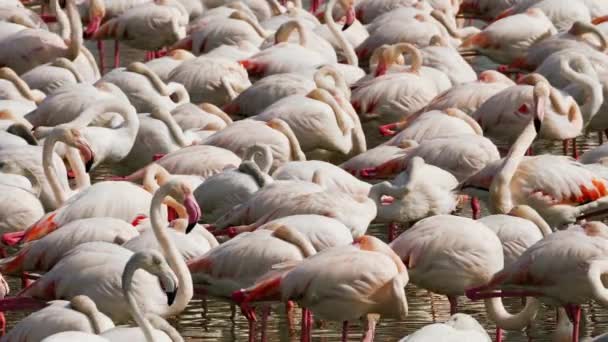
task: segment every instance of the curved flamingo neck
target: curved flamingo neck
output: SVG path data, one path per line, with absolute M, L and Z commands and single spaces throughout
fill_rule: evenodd
M 67 56 L 69 60 L 74 60 L 80 55 L 80 51 L 83 44 L 83 30 L 80 15 L 79 15 L 73 0 L 67 0 L 66 3 L 67 14 L 69 29 L 70 30 L 69 37 Z M 57 13 L 62 12 L 57 4 Z
M 176 296 L 175 301 L 162 315 L 166 317 L 176 315 L 182 312 L 186 307 L 193 295 L 193 284 L 190 272 L 184 260 L 172 239 L 167 235 L 163 222 L 164 222 L 162 210 L 162 205 L 165 198 L 170 195 L 172 183 L 167 183 L 157 190 L 152 199 L 150 213 L 150 218 L 153 231 L 158 242 L 169 265 L 177 276 L 179 285 Z
M 297 139 L 294 133 L 286 122 L 280 119 L 276 118 L 267 122 L 267 125 L 283 134 L 287 139 L 289 143 L 290 151 L 290 156 L 292 160 L 299 161 L 306 160 L 306 156 L 305 156 Z
M 333 10 L 337 1 L 338 0 L 331 0 L 327 3 L 325 12 L 324 17 L 326 24 L 331 32 L 338 42 L 344 53 L 348 64 L 352 66 L 358 67 L 359 63 L 358 58 L 354 50 L 354 49 L 346 39 L 343 33 L 338 29 L 336 24 L 333 18 Z
M 311 256 L 317 253 L 316 249 L 315 249 L 310 240 L 305 237 L 302 233 L 297 230 L 290 227 L 285 226 L 281 226 L 273 232 L 273 236 L 296 246 L 301 252 L 304 258 Z
M 52 65 L 54 66 L 63 68 L 69 71 L 74 77 L 78 83 L 83 83 L 84 79 L 82 75 L 77 69 L 73 62 L 66 58 L 59 58 L 54 61 L 53 61 Z
M 4 79 L 12 83 L 19 92 L 22 97 L 33 102 L 38 103 L 42 101 L 45 96 L 37 96 L 23 79 L 16 74 L 13 70 L 7 67 L 0 68 L 0 78 Z
M 63 189 L 58 179 L 57 172 L 55 165 L 53 161 L 54 151 L 55 146 L 59 139 L 54 135 L 52 134 L 46 138 L 43 147 L 43 170 L 49 184 L 52 190 L 56 200 L 59 206 L 66 202 L 67 198 L 68 198 L 67 189 Z
M 160 78 L 157 74 L 146 65 L 140 62 L 134 62 L 129 65 L 126 70 L 130 72 L 134 72 L 146 77 L 153 87 L 160 95 L 164 96 L 168 96 L 171 94 L 165 83 Z
M 133 276 L 138 269 L 143 268 L 143 266 L 139 258 L 131 257 L 125 267 L 122 277 L 123 291 L 123 295 L 126 299 L 129 306 L 130 312 L 132 317 L 144 334 L 146 342 L 154 342 L 153 333 L 153 328 L 148 320 L 146 319 L 141 310 L 134 295 L 131 290 Z
M 298 30 L 299 45 L 306 47 L 308 40 L 307 34 L 305 29 L 299 21 L 295 20 L 292 20 L 285 23 L 279 28 L 275 34 L 275 44 L 277 44 L 288 41 L 289 37 L 294 30 Z
M 192 140 L 187 138 L 184 133 L 183 130 L 177 123 L 171 114 L 167 111 L 163 109 L 158 109 L 150 113 L 152 117 L 159 120 L 164 123 L 167 127 L 173 139 L 180 147 L 184 147 L 188 146 L 192 144 Z
M 571 82 L 580 85 L 585 95 L 585 102 L 580 107 L 581 114 L 583 115 L 586 122 L 589 122 L 592 116 L 597 113 L 603 102 L 603 93 L 601 84 L 594 78 L 582 72 L 580 73 L 573 70 L 569 63 L 570 61 L 566 59 L 562 59 L 560 63 L 561 68 L 566 78 Z M 580 59 L 583 64 L 583 68 L 591 72 L 595 72 L 589 62 L 585 58 Z
M 502 166 L 499 172 L 494 178 L 490 187 L 490 208 L 493 213 L 507 214 L 513 207 L 512 198 L 510 187 L 511 182 L 518 168 L 521 161 L 524 157 L 526 152 L 533 142 L 537 135 L 534 124 L 534 120 L 530 120 L 529 124 L 525 128 L 512 146 L 507 156 L 503 162 Z
M 326 104 L 331 108 L 333 112 L 338 126 L 343 135 L 347 135 L 352 128 L 352 126 L 346 114 L 331 95 L 326 90 L 322 89 L 313 89 L 307 96 L 318 101 L 322 102 Z
M 520 330 L 530 324 L 535 317 L 540 307 L 540 302 L 536 299 L 532 297 L 526 297 L 526 304 L 522 311 L 516 314 L 510 314 L 505 308 L 501 298 L 494 298 L 486 299 L 485 302 L 486 309 L 490 318 L 496 323 L 498 327 L 509 330 Z

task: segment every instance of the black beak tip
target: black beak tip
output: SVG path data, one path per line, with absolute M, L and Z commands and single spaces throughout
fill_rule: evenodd
M 173 304 L 175 300 L 177 292 L 177 288 L 175 291 L 170 292 L 166 292 L 167 300 L 167 302 L 169 306 Z
M 345 23 L 342 28 L 342 31 L 346 31 L 352 24 Z
M 541 128 L 541 121 L 538 119 L 534 119 L 534 124 L 535 130 L 538 134 L 540 132 Z
M 85 165 L 85 170 L 87 173 L 90 172 L 90 171 L 92 167 L 94 162 L 93 158 L 91 158 Z
M 186 230 L 186 234 L 190 233 L 194 227 L 195 227 L 197 223 L 195 222 L 191 222 L 193 223 L 188 223 Z

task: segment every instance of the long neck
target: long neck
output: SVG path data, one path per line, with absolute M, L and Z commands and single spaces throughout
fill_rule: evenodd
M 602 275 L 608 271 L 608 261 L 601 260 L 591 261 L 589 268 L 587 277 L 590 283 L 593 295 L 595 300 L 599 301 L 603 305 L 608 305 L 608 290 L 604 286 L 602 279 Z
M 175 94 L 177 101 L 175 102 L 176 106 L 190 102 L 190 97 L 187 91 L 184 86 L 180 83 L 174 82 L 169 82 L 166 86 L 167 91 L 172 95 Z
M 102 314 L 98 310 L 94 302 L 89 298 L 85 296 L 77 296 L 71 299 L 70 304 L 71 308 L 85 315 L 89 321 L 92 327 L 95 334 L 99 334 L 102 333 L 105 327 L 102 327 L 102 323 L 100 317 Z
M 140 122 L 134 107 L 123 101 L 116 99 L 102 101 L 101 102 L 89 107 L 76 119 L 72 123 L 77 126 L 84 127 L 88 126 L 93 119 L 105 113 L 116 113 L 122 117 L 124 121 L 120 127 L 115 129 L 106 129 L 113 135 L 107 138 L 112 140 L 112 144 L 115 154 L 121 156 L 126 156 L 132 147 L 139 129 Z
M 292 20 L 282 25 L 276 33 L 275 36 L 275 44 L 288 41 L 289 37 L 293 30 L 297 30 L 299 37 L 299 45 L 306 47 L 307 43 L 307 35 L 304 28 L 301 23 L 296 20 Z
M 48 182 L 59 205 L 62 205 L 66 201 L 68 196 L 66 192 L 67 189 L 63 189 L 58 179 L 57 174 L 53 160 L 55 143 L 57 143 L 57 139 L 52 135 L 47 137 L 44 143 L 43 148 L 43 169 Z
M 59 58 L 54 61 L 53 61 L 52 65 L 55 66 L 63 68 L 71 72 L 74 77 L 78 83 L 83 83 L 84 79 L 82 75 L 77 69 L 73 62 L 66 58 Z
M 592 77 L 584 73 L 580 73 L 573 70 L 570 65 L 569 61 L 565 60 L 562 60 L 561 64 L 561 68 L 568 80 L 579 85 L 583 88 L 585 102 L 580 106 L 580 110 L 586 122 L 588 122 L 591 118 L 600 108 L 603 102 L 603 93 L 601 84 Z M 584 67 L 591 72 L 594 72 L 590 65 L 588 68 Z
M 0 77 L 7 80 L 11 82 L 19 92 L 22 97 L 28 100 L 35 102 L 39 102 L 41 99 L 36 98 L 32 91 L 25 81 L 18 76 L 12 69 L 8 68 L 2 68 L 0 71 Z
M 59 25 L 59 36 L 63 39 L 67 41 L 70 37 L 70 25 L 68 17 L 64 11 L 61 8 L 58 0 L 50 0 L 50 6 L 51 12 L 55 14 L 56 19 Z
M 552 234 L 552 230 L 548 223 L 540 216 L 536 210 L 530 208 L 524 213 L 514 215 L 519 217 L 530 221 L 536 225 L 540 231 L 543 237 L 545 237 Z
M 504 161 L 500 171 L 495 177 L 490 187 L 490 208 L 493 213 L 500 213 L 504 214 L 509 212 L 513 207 L 510 187 L 511 181 L 521 161 L 524 157 L 526 152 L 534 140 L 537 134 L 535 130 L 533 119 L 525 128 L 513 145 Z
M 156 329 L 165 333 L 170 338 L 172 342 L 183 342 L 183 338 L 179 334 L 176 329 L 161 317 L 150 313 L 149 312 L 146 316 L 152 326 Z
M 520 330 L 527 326 L 535 317 L 540 307 L 540 302 L 536 299 L 532 297 L 526 297 L 526 304 L 523 310 L 516 314 L 511 314 L 505 309 L 501 298 L 494 298 L 486 299 L 485 302 L 486 310 L 490 318 L 495 322 L 498 327 L 508 330 Z
M 331 108 L 334 113 L 337 124 L 339 128 L 343 135 L 348 134 L 352 127 L 350 124 L 349 119 L 344 111 L 338 104 L 334 98 L 326 91 L 321 89 L 313 90 L 316 96 L 312 97 L 326 104 Z
M 189 146 L 192 142 L 191 140 L 187 139 L 181 127 L 177 123 L 171 114 L 167 111 L 163 109 L 159 109 L 150 114 L 153 116 L 153 117 L 163 122 L 167 127 L 173 139 L 180 147 L 184 147 Z
M 136 271 L 140 268 L 139 259 L 131 258 L 125 267 L 122 278 L 123 288 L 123 294 L 129 306 L 130 312 L 132 317 L 144 334 L 146 342 L 154 342 L 153 333 L 153 328 L 150 323 L 145 317 L 142 312 L 131 289 L 132 283 L 132 279 Z
M 69 20 L 70 34 L 70 40 L 68 44 L 68 58 L 73 61 L 79 56 L 81 48 L 83 44 L 83 31 L 80 16 L 72 0 L 68 0 L 66 3 L 67 15 Z
M 273 232 L 273 236 L 290 243 L 298 247 L 302 253 L 305 258 L 314 255 L 317 251 L 311 243 L 302 233 L 295 229 L 285 226 L 281 226 Z
M 333 18 L 333 10 L 337 0 L 330 0 L 326 6 L 326 9 L 324 15 L 325 21 L 330 31 L 338 42 L 344 53 L 348 64 L 354 66 L 358 67 L 359 63 L 358 58 L 353 48 L 342 33 L 338 28 Z
M 290 147 L 290 151 L 291 159 L 296 161 L 307 160 L 296 137 L 294 133 L 288 125 L 283 120 L 279 119 L 272 119 L 278 124 L 271 127 L 276 130 L 282 133 L 288 140 Z
M 177 315 L 183 311 L 186 307 L 193 295 L 193 284 L 191 275 L 184 260 L 172 239 L 168 235 L 163 225 L 162 205 L 164 200 L 169 194 L 169 187 L 161 187 L 155 194 L 152 200 L 150 212 L 150 217 L 153 231 L 158 242 L 169 265 L 175 273 L 178 279 L 179 286 L 174 303 L 163 313 L 164 317 Z
M 157 92 L 163 96 L 169 96 L 170 92 L 166 85 L 155 72 L 150 69 L 149 67 L 142 63 L 136 62 L 128 66 L 127 71 L 134 72 L 140 74 L 146 77 L 152 85 Z
M 77 149 L 73 148 L 67 147 L 67 151 L 66 155 L 69 164 L 72 170 L 75 174 L 76 191 L 84 189 L 91 185 L 90 177 L 87 173 L 83 162 Z

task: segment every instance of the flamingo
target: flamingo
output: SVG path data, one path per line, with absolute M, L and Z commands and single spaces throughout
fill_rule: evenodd
M 518 295 L 531 295 L 545 300 L 554 305 L 564 306 L 569 317 L 573 324 L 572 335 L 572 342 L 579 341 L 580 305 L 590 299 L 594 299 L 605 305 L 605 288 L 601 281 L 601 275 L 604 268 L 607 246 L 606 234 L 608 227 L 599 222 L 586 222 L 582 226 L 552 233 L 529 248 L 518 258 L 516 262 L 497 273 L 487 284 L 467 290 L 467 296 L 472 299 L 489 298 L 499 296 Z M 495 289 L 500 290 L 494 293 L 488 292 Z M 570 291 L 563 291 L 566 287 Z
M 190 102 L 190 98 L 184 86 L 178 83 L 172 82 L 166 84 L 150 69 L 145 64 L 138 62 L 133 62 L 125 70 L 115 69 L 105 74 L 101 79 L 102 82 L 112 83 L 119 87 L 125 94 L 131 103 L 139 113 L 153 112 L 157 107 L 169 111 L 182 104 Z
M 30 183 L 30 189 L 25 189 L 20 187 L 2 184 L 0 187 L 2 189 L 0 193 L 0 231 L 3 233 L 21 231 L 32 225 L 42 217 L 45 212 L 43 207 L 35 192 L 33 192 Z
M 459 135 L 455 136 L 441 137 L 424 141 L 422 144 L 412 147 L 400 156 L 382 164 L 368 169 L 353 170 L 368 178 L 387 177 L 395 174 L 405 168 L 411 158 L 418 156 L 423 158 L 426 163 L 439 167 L 451 173 L 460 181 L 467 179 L 494 162 L 499 160 L 500 156 L 496 147 L 490 140 L 482 136 L 476 135 Z
M 504 261 L 505 268 L 512 264 L 530 247 L 535 243 L 552 233 L 552 229 L 549 226 L 535 210 L 526 205 L 519 205 L 511 209 L 508 215 L 503 214 L 491 215 L 482 218 L 478 220 L 496 233 L 500 240 L 503 247 Z
M 504 18 L 494 22 L 487 27 L 481 32 L 470 37 L 464 41 L 461 47 L 475 50 L 489 57 L 493 60 L 500 63 L 508 64 L 514 61 L 525 57 L 530 46 L 539 41 L 547 37 L 558 33 L 556 29 L 541 9 L 531 8 L 525 12 Z M 512 30 L 513 26 L 520 29 Z
M 284 120 L 292 130 L 305 154 L 318 149 L 345 155 L 349 154 L 353 148 L 353 141 L 356 127 L 352 117 L 347 114 L 334 99 L 329 92 L 322 89 L 315 89 L 305 96 L 295 95 L 290 96 L 276 102 L 257 115 L 251 118 L 255 120 L 267 121 L 277 118 Z
M 237 45 L 245 40 L 253 46 L 260 46 L 268 34 L 260 25 L 257 20 L 253 19 L 244 12 L 236 9 L 228 18 L 216 17 L 212 17 L 205 25 L 195 26 L 191 29 L 188 36 L 173 46 L 172 48 L 180 48 L 190 51 L 196 55 L 204 54 L 223 45 Z
M 155 163 L 161 166 L 171 174 L 188 175 L 192 175 L 201 177 L 205 179 L 222 171 L 227 168 L 235 168 L 241 163 L 241 159 L 232 152 L 226 149 L 207 145 L 194 145 L 183 148 L 160 157 Z M 124 180 L 134 180 L 142 178 L 146 169 L 142 168 L 125 177 Z
M 395 9 L 402 7 L 413 7 L 416 3 L 416 1 L 408 0 L 384 0 L 378 1 L 368 0 L 358 1 L 355 9 L 357 17 L 362 23 L 367 24 L 371 22 L 376 18 L 380 16 L 385 13 L 389 12 Z
M 89 170 L 97 168 L 102 162 L 119 162 L 125 158 L 136 140 L 136 135 L 140 126 L 140 122 L 135 113 L 135 109 L 130 105 L 122 101 L 111 99 L 102 102 L 94 103 L 80 114 L 78 118 L 65 125 L 79 127 L 81 133 L 88 143 L 92 155 L 87 166 Z M 122 117 L 123 122 L 118 128 L 111 128 L 87 126 L 95 120 L 101 120 L 105 113 L 113 113 Z M 45 130 L 52 128 L 38 127 L 37 132 Z
M 214 227 L 221 230 L 237 225 L 249 225 L 241 228 L 249 229 L 274 218 L 278 218 L 296 214 L 317 214 L 331 217 L 343 222 L 352 232 L 365 232 L 370 222 L 376 217 L 377 209 L 375 203 L 366 196 L 356 196 L 339 192 L 329 192 L 318 186 L 313 186 L 313 183 L 298 181 L 275 181 L 256 192 L 248 201 L 234 208 L 215 222 Z M 352 235 L 361 235 L 356 233 Z
M 270 169 L 272 158 L 269 145 L 254 145 L 248 152 L 247 158 L 241 163 L 237 169 L 223 171 L 206 179 L 204 183 L 197 187 L 194 192 L 195 197 L 200 207 L 204 209 L 203 222 L 214 222 L 237 205 L 247 201 L 261 188 L 272 181 L 267 174 Z M 262 153 L 264 158 L 267 159 L 261 170 L 255 162 L 249 159 L 257 153 Z M 230 193 L 232 196 L 225 196 L 225 193 Z
M 549 57 L 552 53 L 567 49 L 575 49 L 585 51 L 591 49 L 595 49 L 601 52 L 606 50 L 606 38 L 602 31 L 595 26 L 582 22 L 574 22 L 567 32 L 560 33 L 537 42 L 531 46 L 525 58 L 515 61 L 509 66 L 522 69 L 528 69 L 536 67 L 542 64 L 545 59 Z M 592 34 L 596 39 L 593 41 L 589 41 L 584 34 Z M 597 48 L 594 43 L 595 40 L 599 43 Z
M 182 129 L 176 119 L 177 115 L 173 115 L 169 112 L 161 108 L 157 108 L 149 114 L 139 114 L 140 128 L 131 149 L 126 158 L 129 168 L 134 169 L 142 168 L 150 162 L 156 156 L 174 152 L 184 147 L 190 146 L 201 142 L 205 139 L 214 134 L 217 130 L 198 130 L 198 128 L 187 130 Z
M 0 340 L 4 342 L 17 340 L 28 342 L 40 341 L 49 336 L 64 331 L 78 331 L 94 333 L 96 334 L 114 327 L 112 320 L 104 314 L 100 312 L 94 302 L 86 296 L 81 295 L 73 297 L 70 301 L 62 300 L 55 300 L 48 302 L 47 306 L 37 311 L 32 313 L 20 321 L 4 336 Z
M 189 52 L 185 50 L 179 49 L 175 49 L 168 52 L 165 56 L 148 61 L 144 64 L 164 82 L 168 82 L 169 76 L 172 70 L 178 66 L 184 61 L 189 60 L 195 58 L 195 56 Z
M 235 98 L 238 94 L 251 85 L 245 69 L 237 63 L 229 60 L 218 58 L 210 58 L 203 56 L 185 61 L 175 68 L 169 75 L 169 81 L 182 83 L 189 93 L 191 101 L 195 103 L 207 102 L 221 107 Z
M 132 225 L 122 220 L 108 217 L 98 217 L 75 220 L 64 225 L 57 229 L 53 234 L 49 234 L 29 244 L 14 255 L 0 260 L 0 269 L 5 274 L 18 274 L 22 272 L 39 271 L 45 272 L 51 269 L 74 247 L 87 242 L 101 241 L 121 245 L 139 235 Z
M 261 144 L 269 146 L 272 151 L 272 170 L 290 160 L 307 160 L 296 137 L 294 132 L 286 122 L 279 118 L 275 118 L 266 122 L 262 122 L 254 120 L 244 120 L 238 121 L 221 130 L 207 138 L 202 143 L 206 145 L 210 145 L 224 148 L 232 151 L 241 158 L 246 156 L 247 150 L 253 144 Z
M 60 139 L 72 147 L 79 149 L 84 156 L 84 160 L 89 163 L 93 160 L 93 156 L 89 143 L 76 128 L 56 127 L 46 139 L 44 150 L 44 172 L 58 202 L 63 204 L 55 210 L 47 214 L 37 222 L 25 231 L 15 233 L 3 234 L 3 240 L 8 244 L 12 244 L 35 240 L 55 230 L 62 225 L 77 219 L 96 217 L 112 217 L 122 219 L 129 222 L 149 207 L 152 196 L 147 191 L 127 182 L 115 182 L 109 181 L 97 183 L 79 190 L 76 194 L 71 194 L 62 186 L 57 177 L 57 173 L 54 167 L 50 167 L 53 149 L 56 141 Z M 123 202 L 118 201 L 117 198 L 123 198 Z
M 376 323 L 380 316 L 404 319 L 409 314 L 404 288 L 409 280 L 408 271 L 397 255 L 384 243 L 376 238 L 365 235 L 356 239 L 352 245 L 329 248 L 293 265 L 286 265 L 279 273 L 259 282 L 254 286 L 234 292 L 232 296 L 240 305 L 243 311 L 250 320 L 255 318 L 255 314 L 249 306 L 249 302 L 279 298 L 283 301 L 295 300 L 303 307 L 323 319 L 342 322 L 364 318 L 369 325 L 362 341 L 373 341 Z M 327 264 L 341 264 L 346 262 L 354 267 L 330 270 Z M 344 328 L 342 340 L 346 341 L 347 333 Z M 367 285 L 365 286 L 352 286 L 355 284 Z M 303 332 L 306 336 L 310 332 Z
M 18 74 L 24 73 L 38 65 L 50 62 L 59 57 L 66 57 L 71 60 L 77 59 L 82 49 L 82 28 L 80 23 L 80 19 L 73 2 L 67 1 L 67 15 L 69 22 L 69 29 L 70 35 L 69 40 L 66 41 L 61 37 L 47 30 L 35 28 L 22 30 L 11 35 L 0 42 L 0 46 L 5 52 L 0 59 L 0 64 L 10 67 Z M 29 56 L 25 59 L 21 56 Z
M 498 17 L 507 17 L 515 13 L 519 13 L 526 10 L 533 9 L 538 9 L 545 13 L 558 30 L 561 31 L 568 29 L 574 23 L 578 21 L 587 23 L 591 22 L 592 16 L 588 4 L 583 1 L 577 1 L 571 2 L 560 0 L 540 0 L 542 1 L 526 2 L 516 4 L 502 12 Z
M 216 106 L 208 103 L 204 103 L 198 106 L 191 103 L 186 103 L 177 107 L 171 111 L 171 115 L 179 126 L 184 130 L 218 131 L 230 125 L 233 121 L 227 114 Z
M 340 167 L 352 174 L 356 176 L 360 176 L 364 174 L 363 170 L 374 168 L 408 154 L 409 149 L 416 147 L 418 143 L 412 140 L 406 140 L 404 141 L 400 141 L 399 145 L 380 145 L 367 151 L 353 157 L 341 164 Z
M 437 323 L 428 325 L 405 337 L 398 342 L 420 342 L 439 339 L 446 342 L 453 341 L 459 341 L 464 340 L 474 342 L 487 342 L 491 340 L 487 333 L 477 320 L 466 314 L 458 313 L 453 315 L 444 323 Z
M 381 133 L 388 135 L 394 133 L 389 127 L 397 127 L 403 130 L 383 144 L 388 145 L 398 145 L 405 140 L 413 140 L 421 144 L 425 140 L 433 139 L 439 137 L 443 137 L 463 135 L 470 135 L 470 134 L 482 136 L 483 134 L 482 128 L 470 116 L 456 108 L 448 108 L 443 111 L 433 110 L 413 115 L 394 125 L 389 124 L 381 127 Z
M 446 215 L 437 215 L 422 220 L 396 238 L 390 245 L 395 252 L 408 268 L 411 280 L 416 285 L 436 293 L 447 295 L 450 302 L 450 311 L 453 315 L 457 310 L 457 296 L 463 295 L 467 289 L 485 284 L 499 271 L 503 268 L 503 262 L 502 246 L 496 234 L 484 225 L 468 218 Z
M 32 88 L 39 90 L 45 94 L 50 95 L 65 86 L 77 84 L 86 82 L 85 78 L 78 69 L 77 65 L 68 59 L 63 57 L 55 59 L 52 63 L 40 65 L 32 69 L 21 75 L 21 78 Z M 92 81 L 97 81 L 99 77 L 95 77 Z
M 177 281 L 176 276 L 161 253 L 157 251 L 145 251 L 133 254 L 125 266 L 122 277 L 122 290 L 129 307 L 130 314 L 138 325 L 136 328 L 116 327 L 101 332 L 99 336 L 80 331 L 66 331 L 46 337 L 43 341 L 50 342 L 91 340 L 96 341 L 108 341 L 127 338 L 140 340 L 144 338 L 147 342 L 156 341 L 164 341 L 177 342 L 183 340 L 176 330 L 159 316 L 152 314 L 144 314 L 139 306 L 137 295 L 133 293 L 135 270 L 142 269 L 159 278 L 167 295 L 168 301 L 172 302 L 174 294 L 177 290 Z
M 24 176 L 29 182 L 31 186 L 35 186 L 40 200 L 45 210 L 54 210 L 63 204 L 63 200 L 82 189 L 90 185 L 90 180 L 82 163 L 81 156 L 77 155 L 77 151 L 69 150 L 66 156 L 75 174 L 76 186 L 73 191 L 67 183 L 67 172 L 64 164 L 59 155 L 53 152 L 54 140 L 71 143 L 80 139 L 80 133 L 75 135 L 68 132 L 63 135 L 58 135 L 56 139 L 45 141 L 46 148 L 38 146 L 31 146 L 17 147 L 0 150 L 0 161 L 2 161 L 2 172 Z M 45 176 L 52 172 L 57 176 L 52 179 Z M 88 152 L 83 144 L 82 149 L 88 156 Z M 49 170 L 52 166 L 53 171 Z
M 549 155 L 542 155 L 534 157 L 524 157 L 525 153 L 537 135 L 542 126 L 545 108 L 550 92 L 548 86 L 542 82 L 536 85 L 534 89 L 534 111 L 528 115 L 529 122 L 516 141 L 512 146 L 507 157 L 487 167 L 463 182 L 462 189 L 475 188 L 491 196 L 490 209 L 492 213 L 507 213 L 515 205 L 526 204 L 535 209 L 547 222 L 551 226 L 555 227 L 574 222 L 578 219 L 601 213 L 606 199 L 605 186 L 605 180 L 583 167 L 583 165 L 566 157 Z M 553 173 L 545 173 L 539 177 L 534 176 L 539 168 L 560 171 Z
M 45 94 L 38 90 L 30 88 L 26 82 L 15 73 L 11 68 L 4 67 L 0 69 L 0 98 L 7 100 L 21 101 L 34 104 L 38 104 L 45 98 Z
M 314 89 L 315 85 L 314 81 L 303 75 L 295 73 L 274 74 L 263 78 L 253 84 L 242 92 L 228 104 L 223 108 L 227 113 L 231 115 L 252 116 L 257 115 L 272 104 L 290 95 L 305 95 Z
M 314 43 L 309 41 L 310 37 L 306 30 L 300 22 L 296 20 L 292 20 L 287 22 L 281 26 L 275 35 L 275 45 L 263 50 L 249 58 L 239 61 L 239 62 L 252 76 L 263 77 L 275 74 L 293 72 L 314 68 L 325 63 L 334 63 L 337 61 L 334 50 L 330 46 L 325 48 L 324 53 L 321 53 L 318 49 L 313 49 Z M 298 43 L 292 43 L 288 41 L 290 35 L 293 30 L 297 30 L 299 36 Z M 328 47 L 333 54 L 333 58 L 328 59 L 325 54 Z M 326 41 L 322 40 L 328 45 Z
M 128 99 L 122 91 L 116 86 L 110 83 L 100 82 L 94 86 L 86 84 L 65 85 L 47 97 L 32 111 L 25 115 L 25 119 L 29 121 L 34 127 L 43 126 L 51 127 L 70 122 L 77 118 L 82 112 L 98 100 L 115 99 L 123 101 L 128 105 Z M 114 113 L 110 115 L 105 115 L 93 121 L 92 124 L 98 126 L 105 126 L 109 121 L 110 125 L 117 117 Z
M 143 3 L 137 6 L 131 7 L 116 17 L 110 19 L 100 26 L 94 33 L 92 37 L 98 40 L 107 39 L 111 38 L 122 42 L 131 47 L 147 51 L 155 51 L 172 45 L 184 37 L 189 16 L 184 7 L 179 2 L 170 0 L 156 0 L 158 1 Z M 152 33 L 155 39 L 149 39 Z M 118 66 L 115 60 L 115 67 Z
M 523 84 L 507 88 L 491 97 L 479 107 L 473 116 L 484 130 L 485 135 L 493 138 L 511 143 L 516 139 L 529 120 L 529 115 L 535 103 L 534 90 L 537 83 L 549 84 L 543 77 L 536 74 L 529 74 L 523 81 L 529 81 Z M 540 132 L 541 136 L 548 139 L 559 140 L 572 139 L 581 134 L 583 123 L 583 117 L 579 106 L 572 97 L 562 94 L 556 89 L 549 86 L 550 92 L 548 107 L 544 108 L 546 115 L 543 120 L 543 125 Z
M 97 303 L 100 310 L 116 322 L 124 322 L 129 319 L 128 304 L 120 297 L 122 285 L 121 275 L 125 266 L 133 255 L 131 251 L 115 245 L 101 242 L 89 242 L 78 246 L 69 251 L 52 269 L 26 289 L 15 300 L 18 304 L 20 300 L 28 301 L 28 296 L 37 299 L 71 298 L 84 293 Z M 155 192 L 149 210 L 153 229 L 169 265 L 177 277 L 170 277 L 173 287 L 166 287 L 169 291 L 173 290 L 169 298 L 175 299 L 167 302 L 167 298 L 156 277 L 149 274 L 139 273 L 134 274 L 134 296 L 141 304 L 143 311 L 167 317 L 178 314 L 185 308 L 192 296 L 192 280 L 185 263 L 174 243 L 168 236 L 162 225 L 162 218 L 167 216 L 163 213 L 162 203 L 168 195 L 183 203 L 188 213 L 189 226 L 193 227 L 200 217 L 200 210 L 193 197 L 189 186 L 181 180 L 170 180 Z M 87 267 L 95 271 L 82 273 L 82 267 Z M 131 263 L 130 271 L 134 272 L 136 263 Z M 91 284 L 85 287 L 80 285 L 84 283 Z M 165 276 L 162 281 L 168 280 Z

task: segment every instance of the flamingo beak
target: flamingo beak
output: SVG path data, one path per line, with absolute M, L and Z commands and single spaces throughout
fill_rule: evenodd
M 342 28 L 342 32 L 346 30 L 352 25 L 356 18 L 356 16 L 354 8 L 351 6 L 347 11 L 346 15 L 346 19 L 345 23 Z
M 90 171 L 94 163 L 94 154 L 90 146 L 85 142 L 81 142 L 78 148 L 80 152 L 85 163 L 85 169 L 87 173 Z
M 196 225 L 200 219 L 201 215 L 201 210 L 198 204 L 194 198 L 192 194 L 188 194 L 183 203 L 187 211 L 188 215 L 188 224 L 186 230 L 186 234 L 190 233 L 190 232 Z
M 93 18 L 92 19 L 87 26 L 87 27 L 84 33 L 85 37 L 85 38 L 89 38 L 93 36 L 98 30 L 100 26 L 102 20 L 102 16 L 97 16 Z
M 167 297 L 167 303 L 170 307 L 172 305 L 175 300 L 177 292 L 177 286 L 174 291 L 169 291 L 165 292 Z

